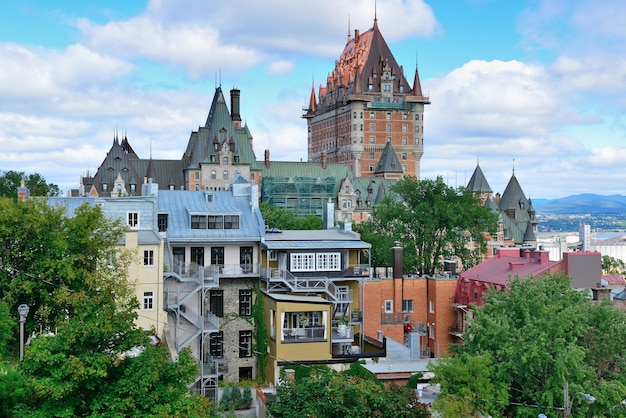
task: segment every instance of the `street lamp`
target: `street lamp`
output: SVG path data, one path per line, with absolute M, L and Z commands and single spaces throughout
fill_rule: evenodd
M 587 393 L 581 392 L 577 392 L 572 396 L 570 401 L 568 389 L 568 384 L 566 380 L 564 383 L 564 418 L 568 418 L 570 415 L 574 400 L 577 395 L 581 395 L 587 403 L 595 403 L 595 397 Z
M 24 330 L 26 318 L 28 314 L 30 307 L 26 304 L 20 304 L 17 309 L 20 316 L 20 354 L 19 358 L 20 362 L 23 360 L 24 354 Z

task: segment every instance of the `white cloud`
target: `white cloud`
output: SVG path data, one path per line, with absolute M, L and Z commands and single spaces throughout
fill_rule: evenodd
M 268 68 L 268 73 L 271 75 L 278 75 L 288 73 L 293 71 L 294 67 L 294 62 L 287 60 L 280 60 L 269 63 Z

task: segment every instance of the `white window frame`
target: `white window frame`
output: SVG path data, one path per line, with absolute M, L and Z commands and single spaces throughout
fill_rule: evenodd
M 341 253 L 337 252 L 332 253 L 317 253 L 316 261 L 317 271 L 341 271 Z
M 139 212 L 133 211 L 128 211 L 127 214 L 126 218 L 127 226 L 132 229 L 139 229 L 140 223 L 140 216 Z
M 275 250 L 269 250 L 268 255 L 269 262 L 270 261 L 277 261 L 278 259 L 277 251 Z
M 435 339 L 435 324 L 433 323 L 431 323 L 429 327 L 429 338 L 431 339 Z
M 144 250 L 143 255 L 143 266 L 148 267 L 153 267 L 154 265 L 154 250 Z
M 385 300 L 384 303 L 384 307 L 385 313 L 393 313 L 393 300 Z
M 291 253 L 290 256 L 290 261 L 291 271 L 315 271 L 315 253 Z
M 143 310 L 150 311 L 154 309 L 154 292 L 150 291 L 144 291 L 143 293 L 143 297 L 142 304 Z
M 429 313 L 434 313 L 435 311 L 435 303 L 433 299 L 429 300 Z

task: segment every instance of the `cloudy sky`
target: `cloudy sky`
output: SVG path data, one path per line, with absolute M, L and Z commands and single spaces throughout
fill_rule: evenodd
M 425 115 L 425 151 L 422 161 L 422 179 L 441 175 L 451 185 L 465 185 L 478 161 L 494 191 L 502 193 L 513 171 L 530 198 L 555 198 L 581 193 L 626 194 L 626 24 L 626 3 L 622 0 L 429 0 L 271 0 L 259 1 L 153 0 L 147 1 L 13 0 L 0 3 L 0 170 L 36 172 L 65 190 L 78 187 L 79 176 L 96 171 L 110 148 L 115 132 L 126 136 L 141 158 L 180 159 L 191 131 L 204 124 L 216 86 L 241 89 L 241 115 L 253 134 L 257 159 L 269 148 L 272 160 L 306 160 L 306 122 L 300 117 L 314 83 L 317 88 L 333 68 L 350 32 L 370 29 L 376 12 L 379 27 L 406 74 L 413 74 L 417 62 L 424 92 L 432 98 Z

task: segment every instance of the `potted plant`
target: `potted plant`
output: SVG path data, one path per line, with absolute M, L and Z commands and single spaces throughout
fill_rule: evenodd
M 339 335 L 340 336 L 345 337 L 347 333 L 348 318 L 347 316 L 343 316 L 339 318 L 339 323 L 337 331 Z
M 301 316 L 300 314 L 299 321 L 300 323 L 303 327 L 307 327 L 308 325 L 308 317 L 306 314 L 302 314 Z

